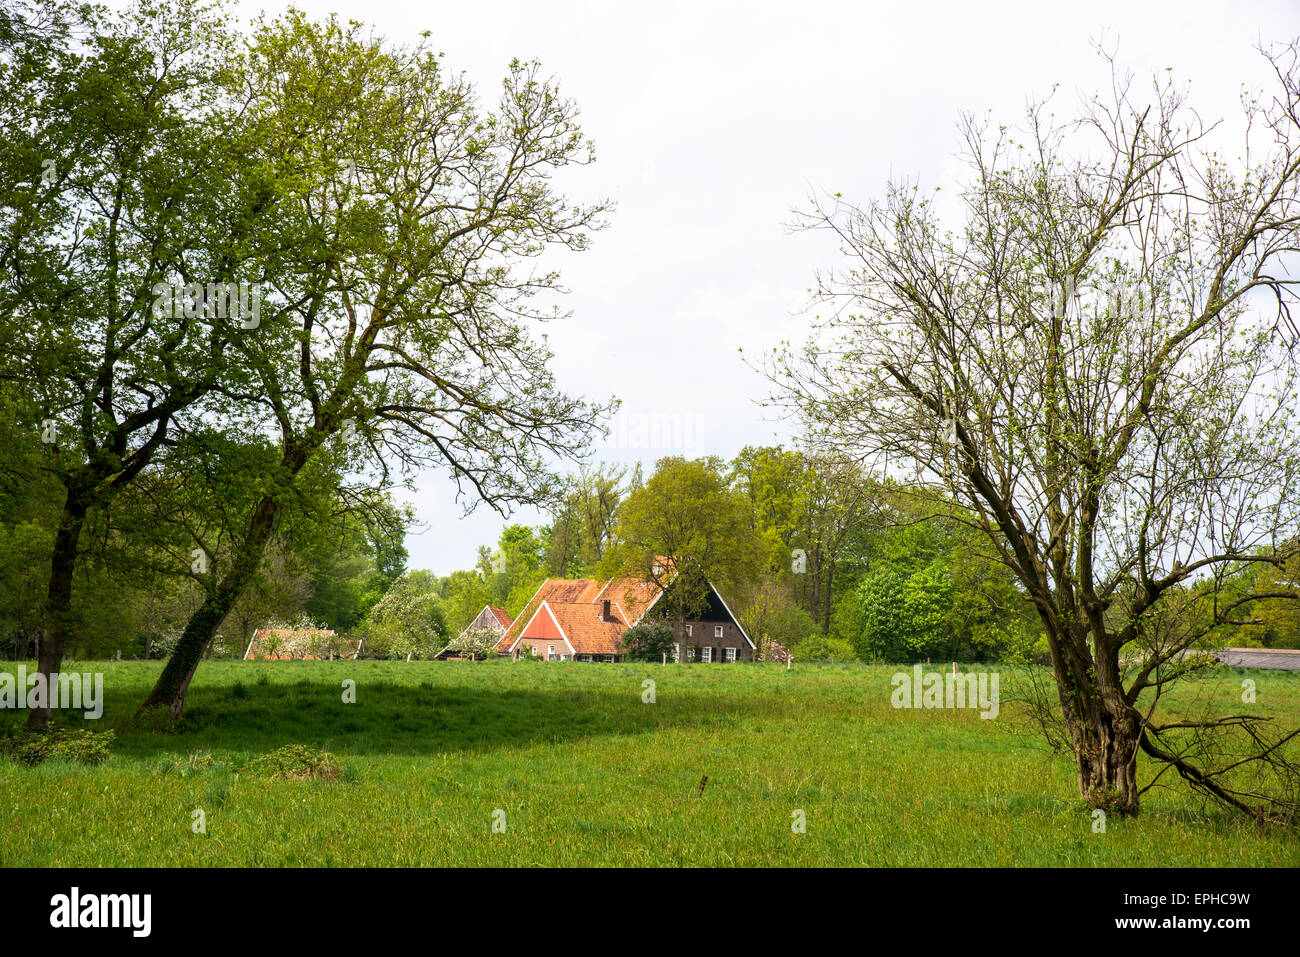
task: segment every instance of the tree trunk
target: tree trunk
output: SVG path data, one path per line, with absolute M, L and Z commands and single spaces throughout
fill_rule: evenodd
M 824 612 L 822 626 L 823 635 L 830 635 L 830 629 L 832 606 L 832 589 L 834 573 L 834 562 L 832 561 L 827 564 L 827 575 L 824 599 Z
M 1137 815 L 1140 809 L 1136 779 L 1136 756 L 1139 745 L 1139 721 L 1136 712 L 1114 715 L 1104 706 L 1093 721 L 1086 724 L 1077 723 L 1070 728 L 1075 748 L 1080 793 L 1092 806 L 1128 815 Z
M 1140 805 L 1136 780 L 1136 756 L 1140 744 L 1141 716 L 1123 696 L 1116 653 L 1108 639 L 1092 661 L 1082 658 L 1077 647 L 1067 636 L 1052 642 L 1054 666 L 1063 712 L 1072 743 L 1077 768 L 1079 793 L 1091 806 L 1111 812 L 1134 816 L 1139 813 Z
M 55 688 L 54 679 L 61 667 L 70 611 L 73 580 L 76 565 L 79 539 L 84 523 L 87 509 L 85 504 L 75 492 L 68 491 L 54 543 L 42 638 L 38 652 L 38 671 L 45 676 L 46 686 L 45 707 L 29 709 L 27 725 L 29 729 L 42 730 L 48 727 Z
M 189 620 L 185 630 L 153 688 L 138 711 L 154 707 L 167 707 L 175 718 L 181 715 L 187 690 L 200 661 L 222 623 L 260 565 L 281 508 L 279 502 L 270 497 L 263 497 L 259 502 L 250 520 L 249 531 L 243 549 L 215 591 L 211 593 Z

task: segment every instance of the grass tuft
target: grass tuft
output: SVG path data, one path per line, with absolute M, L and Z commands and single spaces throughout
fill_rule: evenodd
M 340 780 L 344 774 L 336 758 L 330 752 L 299 744 L 290 744 L 277 749 L 252 762 L 249 766 L 250 770 L 279 780 L 309 780 L 316 779 L 330 781 Z

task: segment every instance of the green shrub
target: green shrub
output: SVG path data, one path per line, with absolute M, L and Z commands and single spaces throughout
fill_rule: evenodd
M 853 661 L 857 656 L 855 649 L 849 642 L 815 633 L 796 644 L 790 650 L 796 661 Z
M 115 735 L 114 731 L 94 732 L 84 729 L 54 729 L 39 731 L 19 729 L 0 741 L 0 753 L 20 763 L 30 766 L 36 766 L 50 759 L 64 760 L 85 765 L 99 765 L 108 758 Z
M 664 622 L 654 622 L 635 626 L 625 632 L 619 643 L 629 661 L 660 662 L 664 657 L 675 658 L 676 652 L 676 640 L 672 626 Z

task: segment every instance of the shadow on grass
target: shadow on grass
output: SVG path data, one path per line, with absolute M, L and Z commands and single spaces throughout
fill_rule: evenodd
M 113 754 L 140 760 L 197 750 L 258 753 L 296 742 L 351 755 L 377 754 L 410 755 L 480 751 L 538 743 L 557 744 L 594 737 L 640 734 L 670 728 L 737 724 L 760 713 L 771 715 L 772 704 L 730 695 L 721 699 L 700 694 L 677 694 L 670 703 L 642 704 L 639 687 L 621 694 L 594 688 L 514 689 L 457 687 L 368 682 L 358 690 L 356 703 L 344 703 L 338 682 L 301 680 L 295 683 L 256 683 L 191 689 L 183 718 L 167 731 L 136 730 L 124 722 L 138 704 L 139 695 L 107 695 L 103 720 L 83 721 L 80 714 L 58 714 L 55 726 L 84 727 L 94 731 L 116 730 Z M 0 727 L 0 734 L 25 715 L 11 713 Z

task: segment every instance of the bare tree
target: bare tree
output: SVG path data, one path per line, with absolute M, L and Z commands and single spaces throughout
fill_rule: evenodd
M 1041 103 L 1029 107 L 1024 135 L 968 117 L 961 125 L 971 179 L 960 196 L 963 225 L 947 230 L 936 201 L 909 184 L 891 184 L 884 199 L 859 208 L 834 197 L 815 201 L 800 224 L 835 231 L 852 265 L 820 279 L 820 300 L 833 305 L 806 349 L 779 354 L 771 367 L 777 402 L 803 415 L 823 441 L 891 467 L 915 468 L 921 489 L 963 502 L 991 545 L 990 554 L 1014 572 L 1045 629 L 1061 711 L 1078 769 L 1078 791 L 1097 807 L 1138 813 L 1138 750 L 1203 794 L 1260 818 L 1294 820 L 1298 804 L 1293 758 L 1297 732 L 1276 732 L 1257 712 L 1182 719 L 1155 711 L 1163 691 L 1199 664 L 1185 654 L 1248 613 L 1259 592 L 1225 592 L 1225 578 L 1248 563 L 1281 564 L 1294 553 L 1300 495 L 1293 279 L 1287 271 L 1300 239 L 1300 54 L 1295 44 L 1265 54 L 1277 81 L 1272 97 L 1243 97 L 1241 161 L 1232 167 L 1221 158 L 1226 129 L 1202 123 L 1168 77 L 1142 96 L 1110 57 L 1111 89 L 1086 101 L 1076 122 L 1060 124 Z

